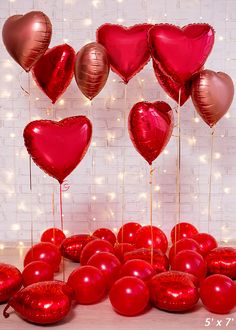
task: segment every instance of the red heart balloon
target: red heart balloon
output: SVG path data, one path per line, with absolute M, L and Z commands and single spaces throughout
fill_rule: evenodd
M 180 106 L 182 106 L 188 99 L 190 95 L 191 91 L 191 82 L 189 81 L 188 80 L 185 84 L 179 83 L 175 81 L 168 75 L 167 75 L 161 67 L 160 63 L 153 61 L 153 67 L 155 75 L 159 83 L 168 95 L 178 103 L 180 101 Z M 179 99 L 180 96 L 180 100 Z
M 53 105 L 62 93 L 63 94 L 66 89 L 69 85 L 73 77 L 74 66 L 75 60 L 75 52 L 73 48 L 66 44 L 62 45 L 56 46 L 51 49 L 48 49 L 44 55 L 38 60 L 36 64 L 32 69 L 32 74 L 34 79 L 38 85 L 42 90 L 51 100 Z
M 173 79 L 182 84 L 186 83 L 190 79 L 192 75 L 198 72 L 204 64 L 212 49 L 214 42 L 214 30 L 209 24 L 192 24 L 185 26 L 182 28 L 168 24 L 158 24 L 149 30 L 149 42 L 151 50 L 151 53 L 153 60 L 160 64 L 164 71 Z
M 219 247 L 210 251 L 208 255 L 206 256 L 207 268 L 209 274 L 221 274 L 229 277 L 235 280 L 236 280 L 236 249 L 232 247 Z
M 24 135 L 25 145 L 29 153 L 36 164 L 49 175 L 58 180 L 60 185 L 66 177 L 71 173 L 80 162 L 86 153 L 90 143 L 92 134 L 92 125 L 88 118 L 84 116 L 77 116 L 66 118 L 58 122 L 47 120 L 39 120 L 31 122 L 24 128 Z
M 2 35 L 4 44 L 6 48 L 9 53 L 13 58 L 24 70 L 28 72 L 32 67 L 46 51 L 51 40 L 52 28 L 51 23 L 49 19 L 43 12 L 37 11 L 33 11 L 23 15 L 14 15 L 8 18 L 4 24 L 2 31 Z
M 108 54 L 112 70 L 119 75 L 124 81 L 126 83 L 135 75 L 146 65 L 150 58 L 150 54 L 147 37 L 148 30 L 154 25 L 148 24 L 141 24 L 129 27 L 124 27 L 119 25 L 109 24 L 103 24 L 97 31 L 97 41 L 105 47 Z
M 9 302 L 5 308 L 3 314 L 6 318 L 10 316 L 7 311 L 10 306 L 14 309 L 19 316 L 28 321 L 38 324 L 51 324 L 59 321 L 66 317 L 70 310 L 71 306 L 73 291 L 66 283 L 59 281 L 46 281 L 44 282 L 36 283 L 29 286 L 23 289 L 16 294 L 14 296 Z
M 156 307 L 163 310 L 173 312 L 177 312 L 186 311 L 192 308 L 198 301 L 199 297 L 198 290 L 193 283 L 190 277 L 186 274 L 182 272 L 174 271 L 169 271 L 156 275 L 151 279 L 149 283 L 150 295 L 151 300 Z
M 11 265 L 3 263 L 0 263 L 0 304 L 7 301 L 14 294 L 21 288 L 22 284 L 22 276 L 20 271 L 15 267 Z
M 167 103 L 163 102 L 157 102 L 153 103 L 145 102 L 137 102 L 133 107 L 130 112 L 129 117 L 129 134 L 133 144 L 136 149 L 144 158 L 150 165 L 163 150 L 168 142 L 171 136 L 173 128 L 173 118 L 172 111 L 170 107 Z

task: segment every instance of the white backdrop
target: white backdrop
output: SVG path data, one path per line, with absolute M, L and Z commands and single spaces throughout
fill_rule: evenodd
M 168 98 L 156 81 L 150 62 L 127 86 L 127 106 L 125 107 L 124 93 L 125 89 L 118 76 L 111 72 L 105 88 L 90 104 L 79 91 L 74 80 L 54 108 L 57 119 L 80 114 L 87 115 L 93 123 L 94 133 L 91 147 L 85 158 L 68 179 L 70 189 L 63 194 L 65 228 L 69 234 L 92 231 L 98 227 L 105 226 L 115 230 L 120 226 L 123 218 L 124 222 L 135 221 L 145 224 L 149 224 L 149 208 L 148 165 L 134 149 L 124 128 L 124 117 L 135 103 L 143 99 L 149 101 L 164 100 L 174 107 L 176 103 Z M 34 240 L 37 240 L 42 230 L 55 224 L 59 225 L 59 190 L 58 183 L 32 164 L 33 189 L 31 194 L 29 188 L 29 159 L 23 143 L 22 133 L 25 126 L 32 119 L 52 119 L 52 106 L 49 99 L 36 87 L 32 79 L 10 58 L 2 43 L 0 51 L 0 139 L 1 143 L 0 156 L 0 249 L 9 242 L 16 244 L 22 244 L 30 239 L 31 224 L 33 224 Z M 148 22 L 155 23 L 166 22 L 182 26 L 190 23 L 203 22 L 211 24 L 216 32 L 215 45 L 205 67 L 217 71 L 224 71 L 234 79 L 236 75 L 235 55 L 236 49 L 236 0 L 62 0 L 0 0 L 0 16 L 1 26 L 10 15 L 26 13 L 32 10 L 40 10 L 47 14 L 51 20 L 53 28 L 51 46 L 68 42 L 77 52 L 84 44 L 95 40 L 96 29 L 104 23 L 109 22 L 128 26 L 139 23 Z M 181 220 L 193 223 L 202 231 L 206 231 L 208 226 L 208 194 L 210 147 L 210 128 L 195 114 L 191 99 L 182 107 L 181 114 L 182 143 L 181 164 Z M 236 223 L 235 219 L 236 203 L 236 115 L 234 102 L 229 112 L 217 125 L 214 144 L 212 195 L 212 220 L 210 224 L 210 232 L 220 240 L 228 242 L 236 239 Z M 154 163 L 154 224 L 161 227 L 167 235 L 176 221 L 175 191 L 176 173 L 176 138 L 173 136 L 165 151 Z M 52 212 L 52 196 L 55 192 L 55 216 Z M 125 161 L 125 184 L 123 187 L 124 163 Z M 30 97 L 20 87 L 30 92 Z

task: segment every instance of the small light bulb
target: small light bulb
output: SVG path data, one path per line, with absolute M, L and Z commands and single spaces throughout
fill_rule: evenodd
M 227 194 L 229 194 L 231 189 L 229 187 L 225 187 L 224 189 L 224 193 Z
M 228 120 L 231 116 L 229 112 L 228 113 L 227 112 L 225 116 Z
M 84 25 L 88 26 L 92 25 L 92 19 L 90 18 L 85 18 L 83 22 L 84 22 Z
M 119 23 L 123 23 L 124 21 L 124 19 L 122 18 L 117 18 L 117 22 Z
M 224 39 L 224 37 L 223 36 L 219 36 L 218 40 L 221 41 L 225 40 Z
M 160 191 L 160 185 L 159 187 L 158 185 L 154 187 L 154 191 Z
M 197 117 L 194 118 L 195 123 L 199 123 L 200 119 Z
M 96 200 L 97 198 L 94 194 L 92 197 L 92 200 Z
M 64 105 L 65 102 L 64 99 L 62 99 L 59 101 L 59 105 Z
M 214 155 L 214 159 L 220 159 L 221 158 L 221 154 L 218 152 L 217 151 Z

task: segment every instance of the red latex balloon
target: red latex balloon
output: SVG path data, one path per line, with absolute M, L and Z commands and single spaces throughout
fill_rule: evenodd
M 97 268 L 92 266 L 86 265 L 88 266 L 83 266 L 76 269 L 71 273 L 69 277 L 67 282 L 70 287 L 73 288 L 75 295 L 75 299 L 77 303 L 82 304 L 91 304 L 99 302 L 105 295 L 106 291 L 106 283 L 105 278 L 101 271 Z
M 225 275 L 233 279 L 236 279 L 236 249 L 231 247 L 218 247 L 209 252 L 210 253 L 206 256 L 207 268 L 209 274 L 220 274 Z
M 121 265 L 121 264 L 119 260 L 115 255 L 108 252 L 100 252 L 95 254 L 88 260 L 87 266 L 88 265 L 93 266 L 101 270 L 105 278 L 107 288 L 110 289 L 113 284 L 118 278 L 119 273 Z
M 116 243 L 114 246 L 114 252 L 117 257 L 120 261 L 122 264 L 124 261 L 124 254 L 128 253 L 126 252 L 130 252 L 134 250 L 135 250 L 135 246 L 131 244 L 127 243 Z
M 135 244 L 136 248 L 140 248 L 144 247 L 145 248 L 149 248 L 153 247 L 155 249 L 159 249 L 164 253 L 166 253 L 168 247 L 168 243 L 167 238 L 164 232 L 160 229 L 157 227 L 148 225 L 141 228 L 140 228 L 136 234 L 136 239 Z
M 109 298 L 112 305 L 115 311 L 120 314 L 127 316 L 132 316 L 137 315 L 143 312 L 146 308 L 148 304 L 149 298 L 149 291 L 147 285 L 140 279 L 136 277 L 131 276 L 127 276 L 117 280 L 111 289 L 109 294 Z
M 64 45 L 59 45 L 47 50 L 45 54 L 40 58 L 32 69 L 33 78 L 37 84 L 41 89 L 51 100 L 54 105 L 57 100 L 64 92 L 69 85 L 73 77 L 75 58 L 75 52 L 73 48 L 66 44 L 62 44 Z
M 54 276 L 53 270 L 50 264 L 43 261 L 35 261 L 28 264 L 27 264 L 22 273 L 23 285 L 25 287 L 30 285 L 34 283 L 40 282 L 53 280 Z
M 34 245 L 29 249 L 25 256 L 24 261 L 24 267 L 26 266 L 33 261 L 43 261 L 51 265 L 51 268 L 52 266 L 54 272 L 58 271 L 61 260 L 61 255 L 59 250 L 54 244 L 50 243 L 43 242 Z
M 9 53 L 18 64 L 27 72 L 32 68 L 32 67 L 39 59 L 45 52 L 48 48 L 49 44 L 51 40 L 52 30 L 52 25 L 49 18 L 43 12 L 39 11 L 32 11 L 23 15 L 13 15 L 7 19 L 3 26 L 2 32 L 2 36 L 3 42 L 6 48 Z
M 98 228 L 100 229 L 95 230 L 92 235 L 98 238 L 109 241 L 109 242 L 113 245 L 113 247 L 116 242 L 116 237 L 115 235 L 110 229 L 106 228 Z
M 191 24 L 180 28 L 180 27 L 168 24 L 158 24 L 149 30 L 149 42 L 151 50 L 151 54 L 154 61 L 161 64 L 161 66 L 166 73 L 173 79 L 180 83 L 184 84 L 196 73 L 201 69 L 208 57 L 213 47 L 214 41 L 214 30 L 209 24 Z
M 109 252 L 113 254 L 114 254 L 114 247 L 107 241 L 100 239 L 96 239 L 86 244 L 81 253 L 80 260 L 81 265 L 86 265 L 91 256 L 92 256 L 96 253 L 103 252 Z
M 163 102 L 157 102 L 153 103 L 145 102 L 137 102 L 133 107 L 130 112 L 128 121 L 129 131 L 130 138 L 135 148 L 144 158 L 150 165 L 158 156 L 163 150 L 169 141 L 172 133 L 173 127 L 173 118 L 172 111 L 170 107 L 167 103 Z
M 3 314 L 7 319 L 10 315 L 6 310 L 11 306 L 20 317 L 30 322 L 37 324 L 50 324 L 55 323 L 65 318 L 69 312 L 71 308 L 71 304 L 72 292 L 71 288 L 66 285 L 66 283 L 59 281 L 47 281 L 33 284 L 23 289 L 13 296 L 4 310 Z
M 225 314 L 229 313 L 236 305 L 236 284 L 228 277 L 220 274 L 216 274 L 208 277 L 201 282 L 200 289 L 200 297 L 205 307 L 212 313 Z
M 169 268 L 169 262 L 167 257 L 162 251 L 158 249 L 153 249 L 155 250 L 151 251 L 151 248 L 141 248 L 125 253 L 124 258 L 125 262 L 129 260 L 138 259 L 144 260 L 150 263 L 153 261 L 152 264 L 153 268 L 154 268 L 156 273 L 164 272 L 168 270 Z
M 180 312 L 189 310 L 195 306 L 198 301 L 199 297 L 198 290 L 194 285 L 190 278 L 181 272 L 171 271 L 155 275 L 149 282 L 150 296 L 151 300 L 155 307 L 166 311 L 175 312 Z
M 96 239 L 97 238 L 88 234 L 77 234 L 79 235 L 74 235 L 65 239 L 62 244 L 60 248 L 62 256 L 74 262 L 80 262 L 80 258 L 81 252 L 85 245 L 91 241 Z
M 0 304 L 6 302 L 12 296 L 21 288 L 22 284 L 22 277 L 21 273 L 17 268 L 12 265 L 7 264 L 3 263 L 0 263 Z
M 184 83 L 179 83 L 174 80 L 162 70 L 160 63 L 155 63 L 157 62 L 153 61 L 153 67 L 155 75 L 159 83 L 166 93 L 173 99 L 178 103 L 180 101 L 180 106 L 181 106 L 187 101 L 190 96 L 191 92 L 191 82 L 189 81 L 183 84 Z M 179 99 L 180 96 L 180 100 Z
M 180 222 L 172 228 L 171 233 L 171 239 L 172 243 L 174 243 L 179 240 L 185 238 L 191 238 L 197 234 L 198 234 L 198 231 L 192 224 L 184 222 Z
M 62 230 L 61 230 L 57 228 L 49 228 L 45 230 L 41 236 L 41 242 L 49 242 L 53 244 L 54 244 L 59 247 L 63 241 L 66 237 Z
M 117 239 L 119 243 L 124 243 L 135 244 L 135 236 L 138 230 L 142 227 L 139 223 L 133 222 L 129 222 L 121 226 L 117 235 Z
M 90 144 L 92 132 L 92 125 L 88 118 L 84 116 L 77 116 L 66 118 L 58 122 L 47 120 L 39 120 L 31 122 L 24 128 L 24 135 L 25 145 L 34 162 L 44 171 L 49 175 L 58 180 L 60 185 L 66 177 L 71 173 L 80 162 L 85 155 Z
M 171 266 L 172 270 L 175 270 L 189 273 L 194 275 L 201 280 L 202 279 L 206 276 L 207 268 L 206 263 L 202 256 L 198 253 L 196 251 L 188 250 L 183 250 L 179 252 L 178 252 L 174 258 Z
M 133 276 L 139 278 L 144 281 L 147 281 L 151 279 L 156 273 L 156 272 L 152 265 L 148 262 L 144 260 L 138 259 L 132 259 L 134 260 L 130 260 L 126 261 L 124 265 L 123 264 L 120 270 L 120 277 L 131 276 Z
M 173 259 L 177 253 L 183 250 L 192 250 L 197 252 L 201 254 L 201 250 L 200 246 L 194 239 L 188 238 L 183 238 L 172 245 L 169 251 L 169 261 L 171 265 L 173 260 Z
M 141 24 L 129 27 L 124 27 L 119 25 L 109 24 L 104 24 L 98 28 L 97 33 L 97 41 L 105 47 L 108 54 L 112 70 L 120 76 L 124 81 L 126 83 L 135 75 L 146 65 L 150 58 L 150 54 L 147 37 L 148 30 L 154 25 L 148 24 Z
M 211 235 L 207 233 L 198 233 L 192 237 L 200 246 L 200 253 L 204 256 L 206 256 L 211 250 L 215 249 L 218 245 L 218 244 L 215 238 Z

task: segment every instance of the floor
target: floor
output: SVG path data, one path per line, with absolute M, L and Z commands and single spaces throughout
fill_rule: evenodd
M 49 326 L 50 330 L 57 329 L 96 330 L 117 330 L 115 329 L 124 330 L 166 330 L 179 329 L 184 330 L 203 329 L 207 328 L 212 329 L 236 329 L 236 310 L 227 315 L 220 315 L 209 313 L 202 305 L 200 301 L 195 309 L 190 312 L 184 313 L 169 313 L 161 311 L 155 308 L 152 308 L 142 315 L 134 317 L 127 317 L 121 316 L 114 312 L 108 299 L 106 299 L 100 303 L 88 306 L 80 305 L 75 306 L 70 315 L 62 322 Z M 13 310 L 8 320 L 0 316 L 0 330 L 6 330 L 17 329 L 21 330 L 45 328 L 45 326 L 36 326 L 26 322 L 19 318 Z M 20 248 L 6 248 L 0 251 L 0 262 L 4 262 L 12 264 L 22 270 L 23 258 L 25 251 L 21 246 Z M 69 273 L 79 265 L 65 260 L 66 279 Z M 0 313 L 1 315 L 5 305 L 0 305 Z M 62 279 L 62 274 L 58 274 L 56 279 Z

